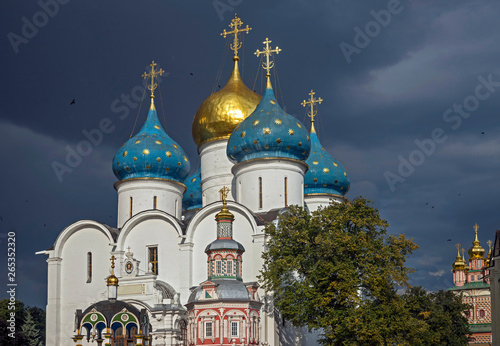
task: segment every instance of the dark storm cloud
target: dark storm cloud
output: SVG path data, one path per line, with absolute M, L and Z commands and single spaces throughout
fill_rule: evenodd
M 483 247 L 500 223 L 498 215 L 500 186 L 498 182 L 500 133 L 498 115 L 500 90 L 492 92 L 455 130 L 442 114 L 475 92 L 479 77 L 500 79 L 498 39 L 500 24 L 496 18 L 500 5 L 493 1 L 399 1 L 400 8 L 360 52 L 351 55 L 349 64 L 340 47 L 343 42 L 355 46 L 356 27 L 364 31 L 381 11 L 386 11 L 391 1 L 209 1 L 132 2 L 67 1 L 27 43 L 19 44 L 17 54 L 6 36 L 11 32 L 21 35 L 25 16 L 30 22 L 41 7 L 36 3 L 4 2 L 0 14 L 0 47 L 4 64 L 1 70 L 0 127 L 3 167 L 1 234 L 15 228 L 18 236 L 21 284 L 19 298 L 30 304 L 45 305 L 46 264 L 43 257 L 32 254 L 51 246 L 62 229 L 78 219 L 93 219 L 113 225 L 116 221 L 116 198 L 111 163 L 114 153 L 129 137 L 137 117 L 136 132 L 145 117 L 145 105 L 138 114 L 139 104 L 133 96 L 142 84 L 141 75 L 153 58 L 167 73 L 161 84 L 164 114 L 160 104 L 159 115 L 167 131 L 187 151 L 194 169 L 198 168 L 197 150 L 191 138 L 191 122 L 198 107 L 214 88 L 225 84 L 230 72 L 230 54 L 226 52 L 220 79 L 216 79 L 226 43 L 219 35 L 237 11 L 244 22 L 254 29 L 244 37 L 241 65 L 245 83 L 252 88 L 259 69 L 255 90 L 262 92 L 262 72 L 253 53 L 267 36 L 283 50 L 276 58 L 276 93 L 289 113 L 306 122 L 305 109 L 299 104 L 313 88 L 324 101 L 319 108 L 319 139 L 332 155 L 343 163 L 351 177 L 350 199 L 360 195 L 368 197 L 391 224 L 390 232 L 404 232 L 421 246 L 408 263 L 419 270 L 412 276 L 413 284 L 421 284 L 432 290 L 451 286 L 450 266 L 455 257 L 454 243 L 460 242 L 468 249 L 473 239 L 472 225 L 478 221 Z M 433 152 L 391 191 L 384 175 L 386 171 L 397 172 L 401 157 L 408 159 L 417 148 L 415 141 L 429 139 L 436 128 L 441 128 L 448 139 L 436 144 Z M 74 148 L 86 138 L 84 131 L 98 129 L 103 119 L 110 119 L 113 129 L 59 182 L 52 166 L 53 162 L 66 163 L 67 147 Z

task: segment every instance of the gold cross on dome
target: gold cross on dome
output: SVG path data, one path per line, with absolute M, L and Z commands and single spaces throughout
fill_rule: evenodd
M 489 248 L 490 252 L 491 250 L 492 241 L 490 240 L 489 239 L 487 243 L 489 247 Z
M 246 33 L 248 34 L 250 30 L 252 30 L 252 28 L 250 28 L 247 24 L 246 28 L 240 29 L 239 27 L 244 24 L 243 23 L 240 18 L 238 18 L 236 12 L 234 18 L 229 25 L 233 30 L 231 31 L 226 31 L 226 28 L 220 35 L 224 38 L 226 38 L 226 35 L 234 35 L 233 42 L 230 46 L 230 49 L 234 51 L 234 57 L 238 58 L 238 51 L 242 46 L 242 42 L 239 41 L 238 36 L 239 33 Z
M 476 235 L 477 234 L 479 226 L 478 227 L 477 222 L 473 227 L 475 231 Z
M 273 42 L 271 41 L 267 38 L 266 39 L 263 43 L 265 44 L 264 50 L 263 51 L 257 50 L 254 54 L 258 57 L 262 54 L 266 55 L 266 62 L 264 62 L 262 66 L 267 71 L 266 76 L 269 77 L 270 75 L 270 69 L 274 67 L 274 62 L 270 60 L 270 56 L 274 53 L 278 54 L 281 50 L 277 45 L 275 49 L 274 50 L 269 47 L 269 43 Z
M 459 252 L 460 250 L 460 244 L 458 243 L 454 246 L 456 247 Z
M 157 66 L 157 64 L 153 60 L 151 64 L 150 63 L 151 68 L 151 72 L 150 73 L 144 72 L 142 76 L 145 80 L 149 77 L 151 78 L 150 83 L 147 88 L 151 91 L 151 97 L 154 98 L 154 91 L 157 87 L 158 85 L 156 81 L 155 82 L 155 77 L 157 78 L 158 74 L 160 76 L 165 72 L 163 69 L 155 70 L 155 66 Z
M 117 259 L 116 258 L 113 254 L 110 259 L 112 263 L 111 267 L 114 268 L 115 268 L 115 263 L 113 262 Z
M 461 250 L 462 254 L 462 258 L 465 259 L 464 255 L 465 251 L 465 250 L 463 247 Z
M 301 104 L 303 107 L 308 107 L 306 106 L 310 105 L 310 110 L 307 114 L 311 119 L 311 123 L 314 123 L 314 118 L 317 114 L 317 109 L 315 112 L 314 107 L 314 106 L 316 103 L 320 105 L 323 100 L 324 99 L 320 98 L 315 99 L 314 97 L 315 93 L 312 89 L 310 93 L 309 92 L 310 98 L 308 101 L 304 100 Z
M 225 186 L 220 190 L 219 190 L 222 202 L 225 204 L 226 202 L 227 197 L 230 190 L 230 189 Z

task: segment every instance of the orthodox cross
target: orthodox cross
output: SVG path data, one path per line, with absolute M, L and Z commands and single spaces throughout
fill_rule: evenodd
M 160 76 L 165 72 L 163 69 L 155 70 L 155 66 L 157 65 L 153 60 L 151 64 L 150 63 L 151 68 L 151 72 L 150 73 L 144 72 L 142 76 L 145 80 L 146 79 L 151 76 L 151 80 L 149 86 L 148 84 L 148 88 L 151 92 L 151 96 L 153 99 L 154 95 L 154 91 L 157 87 L 158 85 L 156 81 L 155 82 L 155 77 L 157 78 L 158 74 Z
M 458 243 L 455 245 L 459 254 L 460 254 L 460 244 Z
M 241 33 L 246 33 L 248 34 L 250 30 L 252 30 L 252 28 L 250 28 L 247 24 L 246 28 L 240 29 L 239 27 L 244 24 L 243 23 L 240 18 L 237 17 L 237 13 L 234 18 L 229 25 L 233 30 L 228 32 L 226 29 L 220 34 L 224 38 L 226 38 L 226 35 L 234 35 L 233 42 L 230 46 L 230 49 L 234 51 L 234 57 L 237 58 L 238 56 L 238 50 L 242 47 L 242 43 L 238 39 L 238 34 Z
M 309 92 L 310 98 L 308 101 L 305 100 L 300 104 L 304 107 L 308 107 L 306 106 L 310 105 L 310 110 L 307 114 L 311 119 L 312 127 L 314 122 L 314 117 L 315 117 L 317 113 L 317 109 L 315 112 L 314 107 L 314 106 L 316 103 L 320 105 L 323 100 L 324 99 L 320 98 L 315 99 L 314 96 L 315 93 L 312 89 L 310 93 Z
M 277 45 L 275 49 L 274 50 L 269 47 L 269 43 L 273 42 L 269 40 L 268 39 L 267 37 L 266 39 L 263 43 L 267 46 L 265 46 L 263 51 L 257 50 L 254 54 L 258 57 L 262 54 L 266 55 L 266 62 L 264 62 L 262 66 L 267 71 L 266 76 L 269 77 L 270 75 L 270 69 L 274 66 L 274 62 L 270 60 L 270 56 L 274 53 L 278 54 L 281 50 Z
M 463 247 L 461 251 L 462 253 L 462 258 L 465 259 L 464 255 L 465 251 L 465 250 Z
M 487 243 L 489 247 L 489 251 L 491 251 L 491 249 L 492 241 L 490 240 L 489 239 Z
M 112 263 L 111 267 L 112 269 L 112 275 L 114 275 L 114 271 L 115 265 L 114 260 L 115 262 L 116 258 L 113 254 L 110 259 Z
M 477 234 L 479 226 L 478 227 L 477 222 L 473 227 L 475 231 L 476 235 Z
M 225 186 L 220 190 L 219 190 L 222 202 L 224 203 L 222 204 L 226 204 L 226 202 L 227 196 L 230 190 L 230 189 Z

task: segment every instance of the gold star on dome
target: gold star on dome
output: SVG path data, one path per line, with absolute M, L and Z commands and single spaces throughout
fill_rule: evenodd
M 324 99 L 320 98 L 315 99 L 314 96 L 315 93 L 312 89 L 310 93 L 309 92 L 310 98 L 308 101 L 304 100 L 301 104 L 303 107 L 310 106 L 310 110 L 307 114 L 311 119 L 311 133 L 315 132 L 314 123 L 314 118 L 317 114 L 317 110 L 314 110 L 314 106 L 316 103 L 320 105 L 323 100 Z
M 244 24 L 243 23 L 240 18 L 238 18 L 236 12 L 234 18 L 229 25 L 233 30 L 228 32 L 226 29 L 220 34 L 224 38 L 226 38 L 226 35 L 234 35 L 233 42 L 230 46 L 230 49 L 234 51 L 234 59 L 238 59 L 238 51 L 242 46 L 242 42 L 239 41 L 238 36 L 239 33 L 246 33 L 248 34 L 250 30 L 253 30 L 247 25 L 245 28 L 241 29 L 239 27 Z

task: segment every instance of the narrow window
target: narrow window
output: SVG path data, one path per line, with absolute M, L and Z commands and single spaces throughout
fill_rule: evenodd
M 158 254 L 157 247 L 150 247 L 148 248 L 149 254 L 149 263 L 153 264 L 152 265 L 152 272 L 156 275 L 158 275 Z
M 181 344 L 182 346 L 186 346 L 188 345 L 187 340 L 187 322 L 183 320 L 180 322 L 181 338 Z
M 153 209 L 157 209 L 157 196 L 154 196 L 153 203 Z
M 484 318 L 485 316 L 485 311 L 484 310 L 480 310 L 479 313 L 479 318 Z
M 211 337 L 213 336 L 212 323 L 213 322 L 206 322 L 205 325 L 205 337 Z
M 284 180 L 284 191 L 285 207 L 289 206 L 288 205 L 288 201 L 287 190 L 287 177 L 285 177 Z
M 177 217 L 178 207 L 178 202 L 176 198 L 175 203 L 175 207 L 174 216 Z
M 93 253 L 89 252 L 87 254 L 87 283 L 90 283 L 92 280 L 92 254 Z
M 217 260 L 216 263 L 216 275 L 221 275 L 222 271 L 222 267 L 221 260 Z
M 239 325 L 238 321 L 232 321 L 231 324 L 231 337 L 238 337 L 238 323 Z
M 131 218 L 133 214 L 132 215 L 133 207 L 133 197 L 130 197 L 130 218 Z
M 237 259 L 235 262 L 235 272 L 236 276 L 240 276 L 239 273 L 239 262 Z
M 233 262 L 232 260 L 228 260 L 227 263 L 227 275 L 233 275 L 233 265 L 232 267 Z
M 259 177 L 259 209 L 262 209 L 262 204 L 263 206 L 262 199 L 262 177 Z

